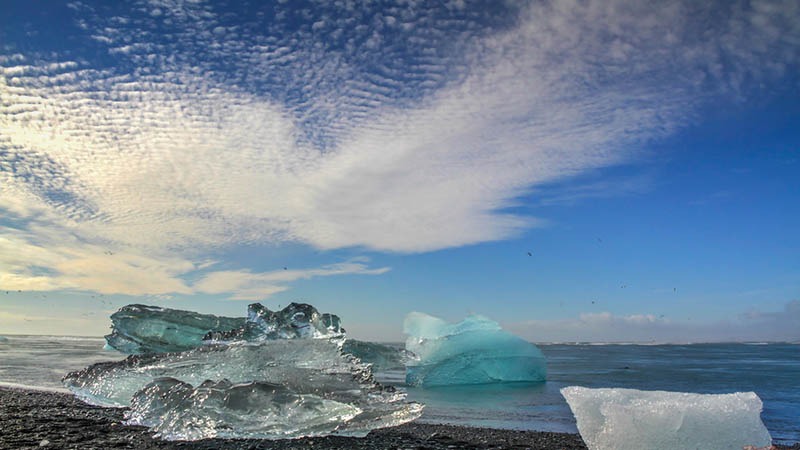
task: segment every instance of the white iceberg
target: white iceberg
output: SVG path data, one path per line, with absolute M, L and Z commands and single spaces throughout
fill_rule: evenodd
M 406 350 L 414 354 L 414 358 L 406 365 L 406 381 L 409 385 L 424 386 L 438 386 L 495 383 L 500 382 L 545 381 L 546 367 L 544 356 L 536 346 L 502 329 L 499 324 L 485 317 L 472 315 L 457 324 L 450 324 L 443 320 L 423 313 L 414 312 L 405 317 L 404 332 L 409 335 L 406 342 Z
M 560 389 L 576 419 L 579 432 L 590 450 L 637 450 L 644 449 L 657 450 L 690 449 L 715 450 L 741 450 L 748 446 L 759 448 L 771 446 L 771 438 L 760 417 L 762 402 L 754 392 L 743 392 L 727 394 L 704 394 L 612 388 L 593 389 L 573 386 Z

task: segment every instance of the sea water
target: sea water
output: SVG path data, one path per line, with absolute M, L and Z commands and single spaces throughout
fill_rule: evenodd
M 559 390 L 564 386 L 611 387 L 703 393 L 756 392 L 764 404 L 762 419 L 776 443 L 789 444 L 800 442 L 800 344 L 719 344 L 659 345 L 537 344 L 545 355 L 548 366 L 548 381 L 541 383 L 518 383 L 430 388 L 406 387 L 402 371 L 377 373 L 379 381 L 406 389 L 409 399 L 427 404 L 421 421 L 462 425 L 577 433 L 575 421 Z M 0 341 L 0 384 L 62 390 L 61 378 L 68 372 L 81 369 L 95 362 L 123 359 L 126 355 L 103 349 L 103 338 L 44 336 L 12 336 Z

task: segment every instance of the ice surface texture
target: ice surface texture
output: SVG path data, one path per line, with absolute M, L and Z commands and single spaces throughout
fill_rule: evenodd
M 108 345 L 124 353 L 131 354 L 174 352 L 188 350 L 202 344 L 203 336 L 212 331 L 226 331 L 244 326 L 245 318 L 229 318 L 145 305 L 133 304 L 123 307 L 111 315 L 112 323 L 112 333 L 105 336 Z
M 450 324 L 441 319 L 421 313 L 415 312 L 408 315 L 404 323 L 404 332 L 409 335 L 406 344 L 406 350 L 411 352 L 417 357 L 408 363 L 406 369 L 406 382 L 411 385 L 432 387 L 436 386 L 525 381 L 545 381 L 546 367 L 544 356 L 536 346 L 502 329 L 496 322 L 481 316 L 473 315 L 456 324 Z
M 325 313 L 319 313 L 316 308 L 311 305 L 303 303 L 292 303 L 279 311 L 272 311 L 258 303 L 249 304 L 246 322 L 242 327 L 225 332 L 212 331 L 205 336 L 205 340 L 218 341 L 238 340 L 259 341 L 279 339 L 329 338 L 344 337 L 346 331 L 341 327 L 339 317 L 333 314 Z
M 145 305 L 128 305 L 111 315 L 113 332 L 105 337 L 109 346 L 128 354 L 156 353 L 185 351 L 203 344 L 203 340 L 218 341 L 245 340 L 250 341 L 280 339 L 344 337 L 345 330 L 340 326 L 340 320 L 338 316 L 326 313 L 319 313 L 312 305 L 301 303 L 292 303 L 280 311 L 272 311 L 257 302 L 248 306 L 247 318 L 230 318 Z
M 292 303 L 279 311 L 272 311 L 257 302 L 248 306 L 246 318 L 232 318 L 137 304 L 125 306 L 111 315 L 113 333 L 105 336 L 108 346 L 127 354 L 142 354 L 186 351 L 202 345 L 211 343 L 256 342 L 279 339 L 345 339 L 345 329 L 341 327 L 340 318 L 334 314 L 320 313 L 312 305 L 301 303 Z M 348 339 L 344 344 L 344 352 L 356 356 L 363 362 L 373 364 L 373 370 L 385 370 L 403 368 L 408 358 L 407 352 L 380 344 Z
M 132 406 L 127 415 L 129 423 L 151 426 L 165 439 L 199 439 L 211 437 L 248 437 L 261 438 L 294 437 L 323 434 L 365 435 L 371 429 L 400 424 L 418 418 L 422 405 L 404 402 L 405 394 L 380 385 L 373 380 L 370 367 L 341 352 L 340 342 L 324 339 L 283 339 L 254 343 L 220 344 L 206 345 L 184 352 L 131 356 L 120 362 L 95 364 L 81 371 L 70 373 L 64 379 L 65 385 L 84 401 L 101 406 Z
M 611 388 L 595 389 L 574 386 L 560 389 L 576 419 L 579 432 L 590 450 L 691 449 L 714 450 L 730 449 L 741 450 L 746 446 L 767 447 L 771 444 L 771 438 L 760 418 L 762 403 L 758 396 L 752 392 L 725 394 L 703 394 Z
M 158 436 L 168 439 L 192 440 L 215 437 L 242 438 L 289 438 L 322 434 L 365 435 L 372 429 L 396 425 L 413 420 L 421 414 L 422 404 L 405 402 L 405 394 L 374 382 L 371 366 L 353 355 L 382 367 L 395 367 L 403 362 L 403 355 L 399 350 L 377 344 L 345 340 L 345 331 L 336 315 L 319 313 L 311 304 L 293 303 L 278 312 L 256 303 L 249 306 L 246 318 L 230 318 L 142 305 L 127 305 L 112 315 L 113 332 L 105 338 L 109 346 L 133 355 L 122 361 L 96 364 L 65 376 L 63 383 L 81 399 L 92 404 L 109 407 L 131 407 L 126 413 L 127 423 L 152 427 Z

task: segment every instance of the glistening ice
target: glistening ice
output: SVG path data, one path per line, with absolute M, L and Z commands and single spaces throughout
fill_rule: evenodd
M 770 435 L 760 418 L 763 403 L 754 392 L 743 392 L 727 394 L 703 394 L 611 388 L 592 389 L 574 386 L 561 389 L 576 419 L 579 432 L 590 450 L 638 450 L 642 449 L 661 450 L 685 449 L 722 450 L 742 450 L 746 445 L 758 448 L 767 447 L 772 443 Z
M 292 302 L 281 310 L 273 311 L 258 303 L 250 304 L 247 309 L 247 316 L 238 318 L 218 316 L 187 311 L 136 304 L 125 306 L 111 315 L 112 333 L 105 336 L 108 346 L 127 354 L 147 354 L 186 351 L 202 345 L 218 343 L 255 342 L 282 339 L 344 339 L 346 335 L 336 314 L 320 313 L 313 305 Z M 343 344 L 343 352 L 356 356 L 363 362 L 372 364 L 374 369 L 381 370 L 403 368 L 408 358 L 407 352 L 380 344 L 348 339 Z
M 144 316 L 135 328 L 139 334 L 124 332 L 139 344 L 138 350 L 162 348 L 168 345 L 197 345 L 188 351 L 138 354 L 119 362 L 97 364 L 65 376 L 64 383 L 78 397 L 91 404 L 113 407 L 131 407 L 126 416 L 128 423 L 150 426 L 163 438 L 191 440 L 214 437 L 243 438 L 284 438 L 328 434 L 364 436 L 372 429 L 396 425 L 413 420 L 421 415 L 422 405 L 405 401 L 405 394 L 374 382 L 370 365 L 343 351 L 344 331 L 332 317 L 320 315 L 311 305 L 294 304 L 283 314 L 269 314 L 264 324 L 257 324 L 258 317 L 251 317 L 237 328 L 225 331 L 224 342 L 212 336 L 205 344 L 195 338 L 202 328 L 191 314 L 181 311 L 178 321 L 167 316 L 176 310 L 155 311 L 136 307 Z M 155 337 L 158 333 L 141 334 L 140 330 L 166 330 L 162 323 L 172 323 L 177 329 L 168 336 L 180 338 L 170 341 Z M 187 322 L 186 317 L 195 322 L 190 333 L 184 333 L 179 325 Z M 200 323 L 212 324 L 217 322 L 205 316 Z M 245 337 L 248 322 L 255 334 Z

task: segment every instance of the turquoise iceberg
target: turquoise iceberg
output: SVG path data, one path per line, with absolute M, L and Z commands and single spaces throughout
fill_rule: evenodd
M 546 377 L 546 365 L 544 356 L 536 346 L 502 329 L 499 324 L 483 316 L 472 315 L 457 324 L 451 324 L 443 320 L 423 313 L 413 312 L 406 317 L 403 330 L 408 336 L 405 349 L 416 356 L 406 364 L 406 384 L 425 387 L 506 382 L 531 382 L 544 381 Z

